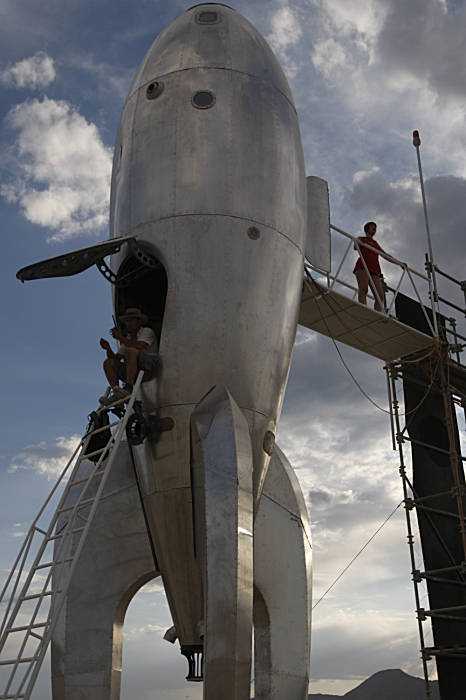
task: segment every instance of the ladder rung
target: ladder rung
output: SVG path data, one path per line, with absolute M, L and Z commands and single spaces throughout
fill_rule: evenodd
M 56 512 L 60 514 L 64 512 L 67 512 L 74 509 L 75 507 L 79 508 L 90 504 L 94 502 L 95 498 L 90 498 L 82 501 L 77 505 L 75 504 L 68 506 L 62 508 L 56 511 Z
M 25 631 L 35 629 L 47 627 L 48 623 L 46 620 L 46 622 L 40 623 L 34 623 L 33 625 L 29 625 L 21 626 L 14 628 L 10 628 L 6 630 L 8 634 L 17 632 L 21 631 Z
M 47 535 L 47 532 L 35 525 L 36 526 L 33 526 L 35 530 L 44 535 Z
M 23 657 L 25 658 L 17 659 L 11 659 L 3 661 L 0 661 L 0 665 L 15 665 L 21 663 L 30 663 L 35 661 L 37 659 L 34 657 Z M 11 696 L 7 696 L 7 697 L 11 697 L 16 698 L 16 694 Z M 1 695 L 0 698 L 2 697 Z
M 92 452 L 88 453 L 82 455 L 82 460 L 86 459 L 90 459 L 91 457 L 96 456 L 104 452 L 108 449 L 108 444 L 103 448 L 101 448 Z
M 26 601 L 36 599 L 47 596 L 50 596 L 54 594 L 54 591 L 48 591 L 38 594 L 33 594 L 26 596 L 22 597 L 22 601 Z
M 77 485 L 90 481 L 92 479 L 97 476 L 102 476 L 104 472 L 104 470 L 98 470 L 93 474 L 87 477 L 71 482 L 68 483 L 68 487 L 70 488 Z M 86 457 L 87 459 L 87 454 Z
M 47 568 L 72 561 L 74 559 L 71 557 L 61 560 L 47 562 L 36 567 L 36 570 Z M 79 528 L 82 529 L 84 528 Z
M 71 534 L 78 534 L 78 533 L 83 531 L 85 527 L 79 527 L 81 528 L 76 528 L 67 533 L 64 531 L 56 535 L 50 536 L 48 539 L 48 541 L 56 540 L 61 538 L 66 534 L 70 535 Z
M 43 636 L 39 635 L 34 632 L 30 632 L 30 636 L 35 638 L 42 642 L 43 640 Z
M 119 423 L 121 419 L 118 420 L 110 423 L 110 422 L 106 425 L 96 429 L 87 433 L 86 436 L 93 436 L 97 434 L 106 430 L 108 430 L 114 427 Z
M 128 395 L 128 396 L 113 402 L 110 404 L 103 405 L 101 409 L 100 409 L 102 413 L 105 413 L 112 409 L 115 406 L 117 406 L 126 402 L 129 402 L 131 395 Z

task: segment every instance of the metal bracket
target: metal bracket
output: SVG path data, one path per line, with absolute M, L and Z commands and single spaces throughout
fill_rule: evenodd
M 203 645 L 181 645 L 181 654 L 186 657 L 188 664 L 188 674 L 185 679 L 188 681 L 200 682 L 204 680 L 203 673 Z
M 127 275 L 122 280 L 118 280 L 117 276 L 106 263 L 104 258 L 99 259 L 95 264 L 100 273 L 104 276 L 104 278 L 116 287 L 124 287 L 131 283 L 134 279 L 141 275 L 141 271 L 145 268 L 154 269 L 161 266 L 157 259 L 138 245 L 134 240 L 128 241 L 128 245 L 132 253 L 141 264 L 141 266 Z
M 114 285 L 117 285 L 117 277 L 105 262 L 103 258 L 102 258 L 95 263 L 97 268 L 107 281 Z
M 152 255 L 146 251 L 141 247 L 133 240 L 129 242 L 129 247 L 134 256 L 146 267 L 154 269 L 160 267 L 159 261 Z

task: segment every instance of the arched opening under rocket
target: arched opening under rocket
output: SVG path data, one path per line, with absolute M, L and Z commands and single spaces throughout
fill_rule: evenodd
M 125 309 L 132 307 L 140 308 L 148 317 L 147 325 L 153 329 L 160 344 L 168 284 L 166 271 L 162 264 L 151 256 L 151 261 L 155 262 L 155 266 L 145 266 L 136 256 L 132 255 L 124 260 L 117 273 L 117 282 L 115 292 L 115 308 L 117 319 L 124 313 Z

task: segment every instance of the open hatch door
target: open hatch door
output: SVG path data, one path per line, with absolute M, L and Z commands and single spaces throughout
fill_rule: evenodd
M 22 282 L 37 279 L 67 276 L 71 276 L 81 272 L 96 264 L 99 270 L 108 280 L 113 274 L 104 262 L 105 257 L 119 252 L 123 244 L 135 241 L 135 236 L 126 236 L 105 241 L 61 255 L 41 261 L 20 269 L 15 276 Z

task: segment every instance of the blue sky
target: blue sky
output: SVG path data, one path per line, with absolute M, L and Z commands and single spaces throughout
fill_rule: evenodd
M 1 287 L 3 306 L 2 362 L 3 366 L 2 440 L 0 454 L 0 568 L 5 575 L 23 533 L 52 483 L 51 478 L 85 427 L 86 418 L 104 387 L 98 338 L 112 326 L 110 287 L 94 268 L 77 277 L 20 284 L 14 274 L 26 264 L 102 240 L 108 236 L 108 198 L 112 151 L 120 114 L 131 79 L 151 42 L 166 24 L 194 3 L 188 1 L 136 0 L 131 3 L 102 0 L 3 0 L 0 9 L 0 206 L 3 245 Z M 329 181 L 332 223 L 356 235 L 368 219 L 379 224 L 378 240 L 384 248 L 421 271 L 426 248 L 411 131 L 419 128 L 436 263 L 455 277 L 463 277 L 466 244 L 465 9 L 464 1 L 404 0 L 241 0 L 230 5 L 246 16 L 269 41 L 289 78 L 299 115 L 307 172 Z M 391 451 L 388 417 L 368 403 L 350 379 L 330 341 L 305 330 L 299 330 L 278 438 L 298 475 L 310 509 L 314 540 L 316 600 L 402 498 L 396 453 Z M 421 675 L 402 508 L 315 611 L 311 671 L 313 692 L 342 693 L 378 669 L 396 667 Z M 159 639 L 170 621 L 161 586 L 154 585 L 135 597 L 127 616 L 122 699 L 152 697 L 156 688 L 161 699 L 200 698 L 200 689 L 184 684 L 185 667 L 176 649 Z M 381 405 L 387 407 L 382 362 L 343 347 L 343 355 L 363 388 Z M 46 678 L 39 687 L 37 700 L 49 698 Z M 460 304 L 461 298 L 452 286 L 443 292 Z M 384 266 L 389 283 L 395 273 Z

